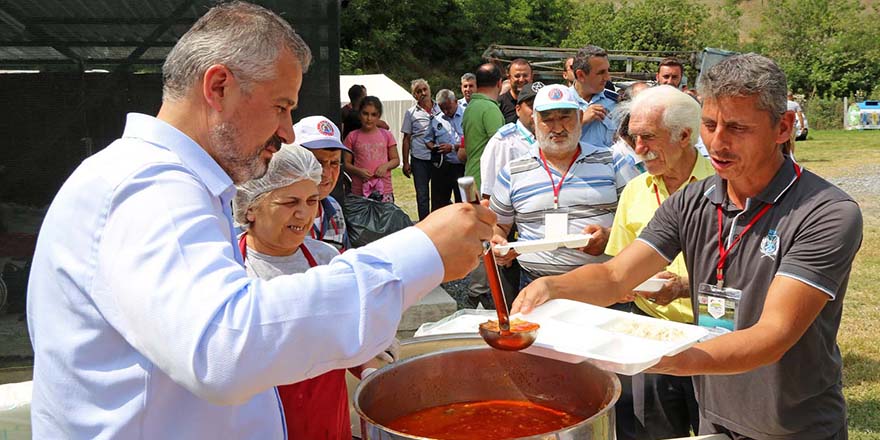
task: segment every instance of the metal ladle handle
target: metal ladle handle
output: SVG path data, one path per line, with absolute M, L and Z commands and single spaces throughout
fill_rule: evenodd
M 498 318 L 499 327 L 503 335 L 510 334 L 509 313 L 494 255 L 489 242 L 484 242 L 484 247 L 483 260 L 491 293 L 494 301 Z M 464 176 L 457 180 L 462 199 L 468 203 L 476 204 L 480 203 L 479 195 L 476 189 L 475 179 L 470 176 Z

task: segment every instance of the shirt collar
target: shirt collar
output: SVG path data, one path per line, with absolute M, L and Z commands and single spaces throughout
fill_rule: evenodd
M 601 147 L 597 147 L 592 145 L 581 142 L 580 145 L 580 153 L 574 163 L 580 162 L 584 158 L 596 152 L 601 150 Z M 532 157 L 541 162 L 540 149 L 537 142 L 530 145 L 530 153 Z
M 590 155 L 598 152 L 605 151 L 611 152 L 609 147 L 598 146 L 581 141 L 580 144 L 582 156 Z
M 128 113 L 123 138 L 135 138 L 168 150 L 176 154 L 184 165 L 195 173 L 204 183 L 213 196 L 218 197 L 229 191 L 235 189 L 232 180 L 214 159 L 199 144 L 175 127 L 164 121 L 148 115 L 136 113 Z
M 784 161 L 782 165 L 770 182 L 754 199 L 767 204 L 775 204 L 796 181 L 798 176 L 794 166 L 797 166 L 789 156 L 784 156 Z M 704 194 L 713 204 L 719 205 L 723 203 L 727 197 L 726 190 L 726 181 L 716 174 L 710 178 L 711 182 Z
M 680 189 L 692 182 L 700 180 L 715 174 L 714 168 L 711 165 L 710 161 L 697 152 L 696 159 L 691 171 L 688 179 L 682 185 L 679 189 Z M 647 172 L 646 184 L 649 188 L 656 183 L 658 187 L 662 185 L 665 189 L 665 184 L 662 179 Z
M 463 108 L 459 105 L 455 113 L 452 117 L 447 116 L 441 109 L 440 113 L 439 113 L 443 120 L 450 121 L 450 122 L 457 118 L 461 118 L 463 114 Z
M 491 98 L 484 94 L 480 93 L 475 93 L 471 95 L 471 100 L 469 104 L 471 104 L 476 100 L 485 100 L 494 103 L 495 105 L 499 105 L 497 101 Z
M 534 144 L 536 140 L 534 134 L 517 119 L 516 126 L 517 130 L 520 134 L 527 142 L 530 145 Z

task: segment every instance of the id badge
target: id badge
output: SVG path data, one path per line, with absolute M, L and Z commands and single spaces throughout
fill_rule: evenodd
M 545 239 L 560 239 L 568 235 L 568 212 L 554 212 L 545 214 Z
M 706 283 L 700 283 L 697 295 L 698 303 L 698 325 L 708 328 L 710 333 L 709 338 L 735 331 L 738 314 L 738 309 L 742 294 L 741 290 L 727 287 L 722 288 Z

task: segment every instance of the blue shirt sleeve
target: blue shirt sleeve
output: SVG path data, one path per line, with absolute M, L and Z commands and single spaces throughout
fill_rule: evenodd
M 275 385 L 300 381 L 332 370 L 360 365 L 388 346 L 394 336 L 401 313 L 442 280 L 442 262 L 428 236 L 413 227 L 359 249 L 349 251 L 329 263 L 302 274 L 281 276 L 269 281 L 250 279 L 237 259 L 228 232 L 229 219 L 223 217 L 222 202 L 212 197 L 195 177 L 176 167 L 152 167 L 121 185 L 113 194 L 108 219 L 98 246 L 98 269 L 90 293 L 99 310 L 128 342 L 176 382 L 202 398 L 218 404 L 239 404 Z

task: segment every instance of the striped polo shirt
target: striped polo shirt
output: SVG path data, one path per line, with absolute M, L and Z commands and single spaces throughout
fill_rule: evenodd
M 544 219 L 547 213 L 568 212 L 570 234 L 579 234 L 588 224 L 598 224 L 604 227 L 611 227 L 620 193 L 628 181 L 614 163 L 620 162 L 609 148 L 581 143 L 581 152 L 566 174 L 559 195 L 559 209 L 553 209 L 553 185 L 543 164 L 536 144 L 530 149 L 530 154 L 513 160 L 503 167 L 499 174 L 491 196 L 490 207 L 497 215 L 499 224 L 516 224 L 519 230 L 519 240 L 533 240 L 545 238 Z M 565 273 L 585 264 L 607 261 L 610 256 L 592 256 L 575 249 L 561 248 L 553 251 L 522 254 L 518 259 L 523 268 L 534 277 Z M 550 167 L 554 182 L 557 186 L 563 174 Z

